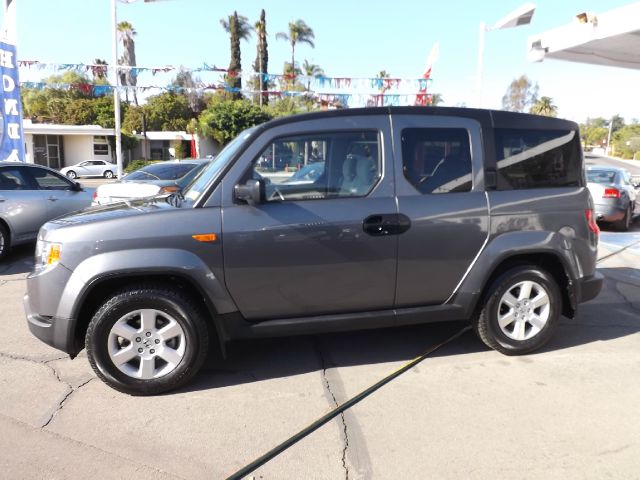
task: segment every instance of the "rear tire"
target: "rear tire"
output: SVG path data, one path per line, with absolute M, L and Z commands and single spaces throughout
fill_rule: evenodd
M 198 371 L 206 358 L 209 340 L 207 325 L 199 308 L 183 293 L 161 286 L 134 286 L 116 293 L 102 305 L 91 321 L 86 334 L 85 343 L 90 364 L 98 377 L 111 387 L 121 392 L 133 395 L 154 395 L 178 388 L 188 382 Z
M 632 209 L 631 205 L 628 205 L 623 218 L 619 221 L 614 224 L 615 228 L 620 231 L 625 232 L 629 230 L 631 224 L 632 216 Z
M 10 237 L 8 229 L 4 225 L 0 223 L 0 260 L 4 259 L 7 256 L 10 249 Z
M 104 174 L 103 174 L 105 178 L 109 179 L 113 178 L 114 175 L 112 171 L 109 170 L 105 171 Z
M 529 353 L 542 347 L 551 337 L 558 324 L 562 308 L 562 299 L 558 285 L 550 274 L 536 266 L 530 265 L 521 265 L 505 271 L 493 282 L 488 291 L 484 305 L 475 320 L 474 328 L 485 345 L 506 355 L 519 355 Z
M 77 174 L 72 170 L 71 170 L 67 172 L 66 175 L 68 178 L 73 179 L 77 178 Z

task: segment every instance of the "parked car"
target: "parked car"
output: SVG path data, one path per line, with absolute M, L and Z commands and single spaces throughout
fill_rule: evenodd
M 65 167 L 59 170 L 61 173 L 72 179 L 83 177 L 96 177 L 113 178 L 117 172 L 117 167 L 115 164 L 102 160 L 87 160 L 71 166 Z
M 637 202 L 639 185 L 632 183 L 631 175 L 626 169 L 606 166 L 589 166 L 586 171 L 588 187 L 594 202 L 596 221 L 612 223 L 617 230 L 627 231 L 630 227 Z
M 0 162 L 0 259 L 8 253 L 10 247 L 35 240 L 40 227 L 49 220 L 89 206 L 91 202 L 92 192 L 82 189 L 80 185 L 66 178 L 55 171 L 45 167 L 17 162 Z
M 149 199 L 95 208 L 47 223 L 40 231 L 35 270 L 27 280 L 25 307 L 29 328 L 38 338 L 74 357 L 86 346 L 88 359 L 97 376 L 116 390 L 139 395 L 157 394 L 183 385 L 198 371 L 210 346 L 224 353 L 228 340 L 386 327 L 446 320 L 469 320 L 486 346 L 508 355 L 527 354 L 548 342 L 563 315 L 573 317 L 579 303 L 594 298 L 600 292 L 603 277 L 595 270 L 598 230 L 585 180 L 578 125 L 565 120 L 510 112 L 451 108 L 392 107 L 330 111 L 280 118 L 246 130 L 227 146 L 178 197 Z M 323 176 L 309 184 L 268 183 L 254 176 L 266 152 L 275 150 L 274 142 L 287 143 L 296 152 L 310 144 L 325 154 Z
M 324 172 L 324 162 L 317 162 L 315 163 L 311 163 L 302 167 L 297 171 L 290 177 L 282 182 L 289 184 L 307 184 L 312 183 L 316 181 L 321 177 Z
M 174 193 L 182 191 L 211 160 L 182 160 L 157 163 L 146 166 L 127 175 L 117 182 L 98 186 L 94 195 L 92 205 L 102 205 L 124 200 L 149 197 L 165 193 Z

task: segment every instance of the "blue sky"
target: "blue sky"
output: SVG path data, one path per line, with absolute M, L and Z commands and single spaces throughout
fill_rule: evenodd
M 152 67 L 168 65 L 196 67 L 206 63 L 226 67 L 229 61 L 229 39 L 218 21 L 235 10 L 255 22 L 262 8 L 266 9 L 271 73 L 281 73 L 283 62 L 291 56 L 288 43 L 275 39 L 275 33 L 286 30 L 288 22 L 301 17 L 315 30 L 315 50 L 304 44 L 297 48 L 296 59 L 319 64 L 330 77 L 373 77 L 383 68 L 394 77 L 416 78 L 423 72 L 426 59 L 435 42 L 440 42 L 440 56 L 433 68 L 431 91 L 443 94 L 445 104 L 474 106 L 479 24 L 482 20 L 491 25 L 525 2 L 521 0 L 474 1 L 470 0 L 427 1 L 327 0 L 313 2 L 202 0 L 167 0 L 146 5 L 140 0 L 136 4 L 118 4 L 118 21 L 130 21 L 137 31 L 136 52 L 138 65 Z M 629 4 L 632 0 L 562 0 L 538 0 L 532 25 L 488 32 L 486 38 L 483 84 L 484 106 L 498 108 L 511 80 L 523 74 L 539 84 L 540 94 L 552 97 L 562 117 L 582 122 L 588 117 L 622 115 L 628 121 L 640 117 L 640 71 L 586 65 L 550 60 L 533 64 L 526 59 L 527 37 L 569 23 L 577 13 L 587 11 L 600 12 Z M 92 63 L 95 58 L 111 59 L 111 0 L 15 0 L 17 5 L 18 59 L 58 63 Z M 255 57 L 255 38 L 242 44 L 243 68 L 248 70 Z M 148 73 L 140 77 L 139 84 L 166 84 L 170 79 Z M 43 73 L 23 70 L 22 80 L 40 79 Z

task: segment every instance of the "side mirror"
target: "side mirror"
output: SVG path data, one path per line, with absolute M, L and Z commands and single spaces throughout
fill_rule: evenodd
M 235 199 L 243 201 L 250 205 L 254 205 L 262 203 L 265 197 L 265 193 L 264 182 L 259 180 L 248 180 L 244 185 L 238 184 L 234 186 L 234 193 Z
M 83 190 L 82 186 L 81 184 L 77 182 L 73 182 L 73 185 L 71 186 L 71 190 L 77 192 L 79 192 Z

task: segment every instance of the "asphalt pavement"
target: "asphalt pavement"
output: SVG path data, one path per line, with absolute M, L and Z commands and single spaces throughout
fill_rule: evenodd
M 510 358 L 486 349 L 469 331 L 258 469 L 250 475 L 261 479 L 451 478 L 496 479 L 638 478 L 640 447 L 640 333 L 640 226 L 637 221 L 630 233 L 602 232 L 598 266 L 606 278 L 604 290 L 596 299 L 582 306 L 575 320 L 564 319 L 550 344 L 537 354 Z M 0 466 L 3 478 L 123 478 L 141 475 L 154 478 L 223 479 L 320 417 L 465 326 L 455 323 L 423 325 L 404 328 L 233 343 L 226 361 L 209 360 L 195 380 L 179 391 L 156 397 L 138 398 L 115 392 L 94 377 L 84 353 L 73 361 L 34 338 L 26 327 L 22 305 L 26 276 L 32 265 L 32 245 L 17 249 L 0 267 L 0 300 L 4 333 L 0 338 Z

